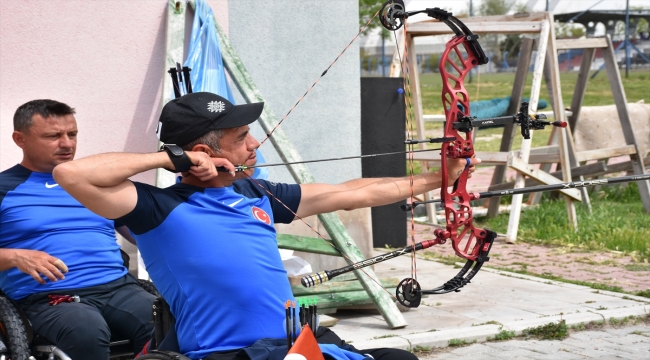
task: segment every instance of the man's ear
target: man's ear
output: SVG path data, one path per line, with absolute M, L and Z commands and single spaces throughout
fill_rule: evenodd
M 203 152 L 210 156 L 212 156 L 216 153 L 207 145 L 203 144 L 198 144 L 194 146 L 191 151 L 196 152 Z
M 18 147 L 23 148 L 25 147 L 25 134 L 21 132 L 17 131 L 14 131 L 12 134 L 12 138 Z

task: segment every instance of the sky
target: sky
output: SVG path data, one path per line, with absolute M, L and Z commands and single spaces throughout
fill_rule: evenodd
M 553 14 L 580 12 L 590 8 L 593 10 L 625 10 L 626 4 L 626 0 L 549 0 L 550 9 Z M 426 8 L 439 7 L 458 15 L 467 13 L 469 8 L 469 0 L 405 0 L 407 11 L 421 10 Z M 526 4 L 529 12 L 545 11 L 546 7 L 546 0 L 515 0 L 520 4 Z M 362 39 L 363 46 L 379 46 L 380 40 L 377 29 L 369 36 Z M 641 8 L 650 10 L 650 0 L 629 0 L 630 8 Z M 415 40 L 418 44 L 444 42 L 442 39 L 434 37 L 423 37 Z M 422 13 L 409 18 L 410 21 L 421 21 L 430 19 Z M 606 30 L 600 23 L 596 28 L 596 36 L 602 36 Z M 473 6 L 476 11 L 483 0 L 473 0 Z
M 549 0 L 552 12 L 557 14 L 564 13 L 579 12 L 585 10 L 595 4 L 599 3 L 591 9 L 593 10 L 625 10 L 626 4 L 626 0 L 605 0 L 598 2 L 601 0 Z M 422 9 L 429 7 L 438 7 L 449 10 L 458 14 L 466 12 L 469 7 L 469 0 L 406 0 L 406 6 L 408 11 Z M 546 0 L 516 0 L 520 4 L 526 4 L 530 12 L 545 11 L 546 7 Z M 641 8 L 650 9 L 650 0 L 629 0 L 630 8 Z M 477 9 L 482 0 L 473 0 L 474 9 Z

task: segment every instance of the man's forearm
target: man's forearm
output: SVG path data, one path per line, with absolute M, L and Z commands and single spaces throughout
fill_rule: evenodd
M 107 218 L 113 219 L 121 217 L 133 210 L 137 202 L 137 193 L 135 187 L 128 179 L 132 176 L 147 170 L 163 167 L 172 167 L 171 161 L 165 152 L 144 154 L 132 153 L 110 153 L 95 155 L 81 159 L 60 164 L 54 168 L 53 175 L 58 184 L 62 186 L 66 191 L 93 212 Z
M 15 267 L 14 260 L 15 249 L 12 249 L 0 248 L 0 271 L 4 271 L 12 268 Z
M 360 208 L 380 206 L 394 203 L 409 197 L 412 189 L 415 195 L 441 187 L 441 172 L 436 172 L 417 175 L 413 177 L 413 186 L 411 187 L 411 177 L 391 178 L 364 178 L 348 181 L 338 185 L 320 184 L 301 184 L 302 193 L 297 215 L 303 217 L 340 210 L 351 210 Z
M 97 187 L 110 187 L 118 185 L 125 181 L 132 176 L 145 171 L 162 167 L 173 168 L 173 164 L 165 152 L 157 153 L 107 153 L 95 155 L 58 165 L 53 171 L 53 175 L 56 181 L 64 187 L 84 182 Z
M 403 200 L 411 196 L 412 191 L 414 195 L 418 195 L 439 188 L 442 184 L 440 172 L 415 175 L 413 178 L 413 184 L 411 187 L 411 177 L 409 176 L 398 178 L 388 178 L 380 179 L 371 186 L 367 188 L 368 192 L 366 196 L 371 203 L 365 204 L 365 206 L 378 206 L 390 204 Z M 366 179 L 371 181 L 374 179 Z M 365 188 L 363 185 L 361 188 Z

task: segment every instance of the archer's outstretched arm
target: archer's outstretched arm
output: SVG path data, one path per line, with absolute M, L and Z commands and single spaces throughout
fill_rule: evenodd
M 297 214 L 300 218 L 317 214 L 341 210 L 351 210 L 360 208 L 386 205 L 411 197 L 411 185 L 410 176 L 397 178 L 361 178 L 335 185 L 325 184 L 301 184 L 302 195 Z M 441 187 L 442 181 L 442 171 L 435 171 L 414 176 L 412 189 L 415 196 Z M 467 163 L 465 159 L 449 160 L 449 180 L 452 184 L 461 174 Z M 480 159 L 472 158 L 469 167 L 470 177 L 476 164 L 480 163 Z
M 134 209 L 137 203 L 137 193 L 134 185 L 128 179 L 132 176 L 148 170 L 160 168 L 175 168 L 166 152 L 144 154 L 134 153 L 110 153 L 100 154 L 60 164 L 53 170 L 53 175 L 58 184 L 81 203 L 93 212 L 110 219 L 114 219 L 126 215 Z M 212 179 L 219 175 L 215 166 L 223 166 L 234 172 L 234 166 L 224 158 L 211 158 L 204 152 L 186 152 L 190 160 L 195 165 L 190 168 L 189 173 L 204 181 Z

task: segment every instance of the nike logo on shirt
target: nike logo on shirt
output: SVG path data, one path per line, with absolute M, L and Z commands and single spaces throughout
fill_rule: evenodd
M 240 199 L 228 205 L 229 207 L 233 207 L 243 200 L 243 198 L 240 198 Z
M 56 183 L 52 184 L 49 184 L 47 181 L 45 184 L 46 189 L 47 188 L 53 188 L 57 186 L 58 186 L 60 185 Z

